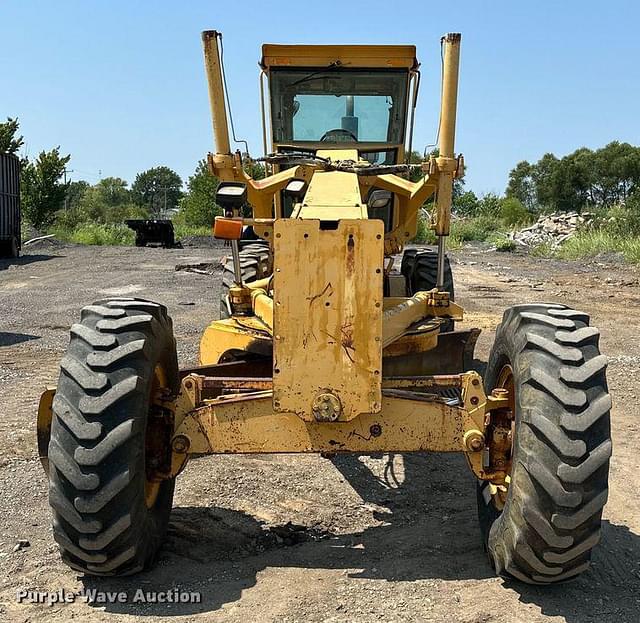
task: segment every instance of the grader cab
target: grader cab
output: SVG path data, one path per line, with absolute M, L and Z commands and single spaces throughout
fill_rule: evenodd
M 482 540 L 496 571 L 532 583 L 554 583 L 584 571 L 599 536 L 601 511 L 606 501 L 608 463 L 611 452 L 606 365 L 587 315 L 557 304 L 525 304 L 506 310 L 483 377 L 471 367 L 478 330 L 454 331 L 464 312 L 454 300 L 453 281 L 444 243 L 449 232 L 453 180 L 463 174 L 463 160 L 454 150 L 460 35 L 451 33 L 441 39 L 443 64 L 438 152 L 419 163 L 408 162 L 420 71 L 413 46 L 263 46 L 261 70 L 266 177 L 256 181 L 246 173 L 242 155 L 231 150 L 218 32 L 206 31 L 203 40 L 216 149 L 208 158 L 210 171 L 221 180 L 216 199 L 225 214 L 215 219 L 214 236 L 230 240 L 232 255 L 224 271 L 220 316 L 203 331 L 198 367 L 178 370 L 171 320 L 164 305 L 138 299 L 104 299 L 84 308 L 62 362 L 58 387 L 42 395 L 38 423 L 39 449 L 49 476 L 55 535 L 64 560 L 73 568 L 94 575 L 128 575 L 150 565 L 163 540 L 171 508 L 175 479 L 190 458 L 207 454 L 309 452 L 328 454 L 431 451 L 463 453 L 476 482 Z M 405 250 L 398 267 L 398 256 L 416 234 L 419 210 L 432 199 L 431 225 L 438 239 L 437 249 Z M 242 240 L 248 226 L 259 240 Z

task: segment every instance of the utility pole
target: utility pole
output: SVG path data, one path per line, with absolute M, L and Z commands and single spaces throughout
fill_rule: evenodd
M 65 167 L 63 170 L 63 174 L 64 184 L 66 187 L 67 183 L 67 173 L 75 172 L 73 171 L 75 170 L 70 170 Z M 68 208 L 68 188 L 66 194 L 65 192 L 64 206 L 65 212 Z
M 158 187 L 157 190 L 159 191 L 163 191 L 164 195 L 163 203 L 164 207 L 164 218 L 166 218 L 167 210 L 167 191 L 173 189 L 170 187 L 165 187 L 167 186 L 163 187 Z M 152 202 L 152 205 L 155 210 L 155 202 Z

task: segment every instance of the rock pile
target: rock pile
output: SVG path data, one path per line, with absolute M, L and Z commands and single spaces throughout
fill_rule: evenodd
M 566 240 L 575 234 L 579 227 L 591 221 L 592 215 L 588 213 L 579 214 L 575 212 L 564 212 L 540 216 L 535 224 L 514 233 L 513 238 L 515 242 L 527 247 L 531 247 L 543 244 L 549 244 L 554 247 L 558 247 Z

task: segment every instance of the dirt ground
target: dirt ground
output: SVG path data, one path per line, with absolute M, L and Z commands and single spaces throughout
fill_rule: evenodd
M 474 482 L 461 456 L 412 454 L 326 459 L 316 456 L 213 457 L 192 461 L 178 481 L 168 538 L 156 569 L 125 580 L 84 578 L 61 564 L 51 533 L 46 480 L 37 457 L 35 438 L 36 403 L 43 388 L 56 382 L 59 362 L 67 343 L 69 326 L 78 319 L 81 306 L 109 295 L 134 295 L 165 302 L 173 316 L 181 364 L 195 363 L 200 332 L 218 314 L 219 273 L 211 275 L 175 271 L 176 263 L 214 261 L 226 252 L 222 247 L 177 250 L 52 246 L 32 250 L 15 262 L 0 261 L 0 621 L 41 622 L 156 621 L 169 617 L 176 621 L 333 621 L 434 621 L 467 623 L 608 622 L 623 623 L 640 621 L 640 499 L 638 493 L 640 392 L 640 271 L 612 263 L 561 262 L 469 248 L 452 254 L 458 301 L 468 310 L 466 325 L 483 328 L 476 357 L 485 362 L 495 326 L 505 308 L 518 302 L 561 302 L 589 312 L 602 333 L 601 349 L 609 356 L 609 382 L 615 405 L 612 413 L 614 452 L 602 539 L 591 570 L 573 582 L 545 589 L 495 578 L 482 550 L 476 518 Z M 89 604 L 82 600 L 56 605 L 17 603 L 16 592 L 93 589 L 128 592 L 177 590 L 201 593 L 200 603 L 139 603 Z M 30 543 L 14 550 L 21 539 Z

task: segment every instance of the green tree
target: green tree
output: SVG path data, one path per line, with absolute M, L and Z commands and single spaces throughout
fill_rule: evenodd
M 18 119 L 7 118 L 6 122 L 0 124 L 0 153 L 16 154 L 17 152 L 23 144 L 23 137 L 18 135 L 19 125 Z
M 119 225 L 129 218 L 148 218 L 148 212 L 144 207 L 133 203 L 130 199 L 126 188 L 127 184 L 123 179 L 116 183 L 110 183 L 107 177 L 107 183 L 103 180 L 92 187 L 85 183 L 77 189 L 83 191 L 71 201 L 69 199 L 70 191 L 67 195 L 66 209 L 59 211 L 56 215 L 56 224 L 63 229 L 72 230 L 80 225 L 88 223 L 104 225 Z M 123 188 L 127 192 L 121 192 Z M 112 192 L 115 186 L 116 191 Z
M 83 180 L 70 182 L 68 185 L 65 201 L 65 209 L 71 210 L 77 208 L 81 199 L 90 187 L 91 187 L 89 183 Z
M 128 182 L 118 177 L 108 177 L 99 181 L 95 186 L 99 194 L 101 200 L 108 206 L 117 206 L 131 202 L 130 193 L 128 186 Z
M 131 195 L 135 203 L 146 208 L 154 215 L 160 215 L 165 209 L 169 210 L 177 208 L 182 194 L 182 180 L 176 172 L 165 166 L 159 166 L 138 174 L 131 188 Z
M 423 178 L 424 174 L 420 168 L 416 167 L 410 170 L 408 176 L 410 181 L 416 182 Z M 412 151 L 409 155 L 408 162 L 411 164 L 418 164 L 422 163 L 424 159 L 422 154 L 416 151 Z
M 264 164 L 260 162 L 257 162 L 251 158 L 249 154 L 245 153 L 243 156 L 243 168 L 246 173 L 254 180 L 258 180 L 262 179 L 266 177 L 266 170 Z
M 455 213 L 461 216 L 472 216 L 478 213 L 479 207 L 479 201 L 476 195 L 473 191 L 466 191 L 459 193 L 454 193 L 452 200 L 452 208 Z
M 518 200 L 529 210 L 534 210 L 538 204 L 537 200 L 535 184 L 533 178 L 534 166 L 527 161 L 521 161 L 510 171 L 508 185 L 505 193 L 507 197 L 512 197 Z
M 500 218 L 505 225 L 512 227 L 524 224 L 530 221 L 532 215 L 518 198 L 512 196 L 503 198 L 500 201 L 500 210 L 499 214 Z
M 554 180 L 559 164 L 559 160 L 551 153 L 547 153 L 537 162 L 532 173 L 532 177 L 538 204 L 542 209 L 556 209 L 556 198 L 554 190 Z
M 215 216 L 221 214 L 221 209 L 215 203 L 216 192 L 219 182 L 218 178 L 211 174 L 205 160 L 199 161 L 194 174 L 189 177 L 187 184 L 187 192 L 180 202 L 180 210 L 179 217 L 187 224 L 193 226 L 207 226 L 211 225 Z
M 501 199 L 494 193 L 487 193 L 480 198 L 478 202 L 478 208 L 477 210 L 478 214 L 488 216 L 499 216 L 501 208 Z
M 609 210 L 612 206 L 625 203 L 640 186 L 640 148 L 629 144 L 615 141 L 596 151 L 583 147 L 560 159 L 551 153 L 547 153 L 536 163 L 520 162 L 510 173 L 506 196 L 518 199 L 531 211 L 538 209 L 566 211 L 580 211 L 587 207 L 591 207 Z
M 48 152 L 42 151 L 34 162 L 28 162 L 22 167 L 21 190 L 22 207 L 25 216 L 33 226 L 39 229 L 50 226 L 53 222 L 56 211 L 62 208 L 69 184 L 60 183 L 66 166 L 70 159 L 70 155 L 61 156 L 59 147 Z
M 594 204 L 607 208 L 617 203 L 624 203 L 636 188 L 640 187 L 640 148 L 628 144 L 615 141 L 596 151 L 591 163 L 593 174 L 591 190 L 592 200 Z

